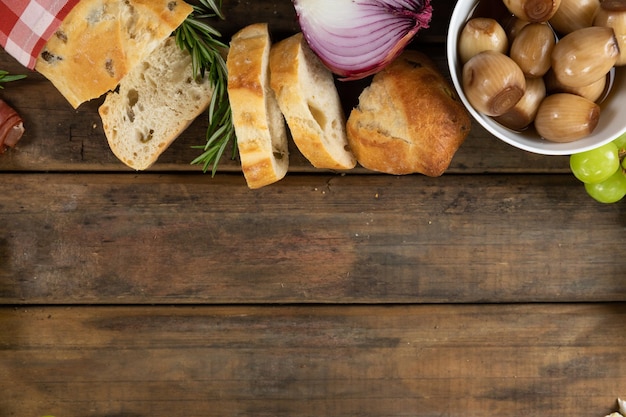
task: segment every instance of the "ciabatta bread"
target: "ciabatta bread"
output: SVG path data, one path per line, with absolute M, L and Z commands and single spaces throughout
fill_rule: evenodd
M 249 187 L 253 189 L 262 187 L 278 181 L 286 175 L 288 167 L 288 150 L 287 133 L 284 119 L 270 85 L 269 60 L 271 45 L 267 24 L 260 23 L 244 27 L 232 37 L 227 58 L 228 84 L 228 93 L 243 173 Z
M 465 139 L 471 128 L 471 120 L 467 111 L 456 95 L 453 88 L 427 56 L 414 50 L 405 50 L 395 61 L 375 75 L 371 84 L 360 94 L 358 106 L 352 110 L 347 123 L 348 140 L 357 160 L 364 168 L 396 175 L 419 173 L 429 176 L 441 176 L 448 167 L 454 155 Z
M 302 34 L 298 33 L 275 44 L 270 51 L 271 86 L 275 93 L 281 110 L 285 118 L 295 144 L 314 167 L 343 170 L 353 168 L 356 164 L 356 159 L 349 149 L 346 133 L 346 119 L 332 73 L 324 66 L 316 55 L 311 51 Z
M 212 96 L 213 88 L 207 77 L 201 80 L 194 78 L 190 53 L 178 47 L 173 37 L 169 37 L 163 42 L 122 80 L 117 91 L 108 93 L 99 110 L 108 143 L 113 153 L 126 165 L 136 170 L 144 170 L 151 166 L 168 147 L 189 125 L 192 121 L 208 107 Z
M 108 91 L 115 89 L 121 79 L 179 26 L 192 11 L 192 6 L 181 0 L 81 0 L 65 18 L 55 33 L 47 42 L 38 57 L 35 69 L 49 79 L 74 108 L 86 101 L 99 97 Z

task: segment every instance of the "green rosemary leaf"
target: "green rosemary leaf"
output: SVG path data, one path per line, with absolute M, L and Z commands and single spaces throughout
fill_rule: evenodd
M 189 50 L 192 60 L 193 73 L 197 77 L 207 77 L 215 89 L 208 110 L 208 124 L 206 138 L 206 144 L 202 146 L 194 146 L 195 149 L 202 149 L 203 153 L 194 159 L 190 164 L 201 164 L 205 173 L 212 166 L 212 175 L 216 173 L 218 164 L 229 143 L 233 145 L 233 159 L 236 155 L 236 137 L 232 120 L 232 116 L 227 94 L 227 69 L 222 53 L 228 46 L 219 39 L 222 34 L 202 19 L 217 17 L 221 19 L 225 18 L 221 10 L 222 2 L 213 0 L 199 0 L 199 4 L 194 5 L 194 10 L 191 14 L 175 32 L 175 38 L 179 48 Z
M 219 18 L 224 19 L 226 19 L 225 18 L 221 11 L 222 1 L 216 2 L 212 0 L 200 0 L 200 4 L 201 3 L 204 5 L 205 9 L 216 14 Z
M 207 24 L 199 20 L 193 19 L 189 19 L 187 22 L 189 26 L 201 31 L 202 32 L 210 34 L 213 36 L 220 36 L 220 32 L 219 32 Z M 211 42 L 216 42 L 220 42 L 212 38 Z
M 23 74 L 17 75 L 10 75 L 8 71 L 0 70 L 0 83 L 15 81 L 26 78 L 26 75 L 21 75 Z M 0 89 L 1 89 L 5 88 L 0 84 Z

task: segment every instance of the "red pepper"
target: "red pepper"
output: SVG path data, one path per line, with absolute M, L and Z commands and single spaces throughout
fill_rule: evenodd
M 19 114 L 5 102 L 0 99 L 0 154 L 4 153 L 9 148 L 13 148 L 21 138 L 24 132 L 23 121 Z

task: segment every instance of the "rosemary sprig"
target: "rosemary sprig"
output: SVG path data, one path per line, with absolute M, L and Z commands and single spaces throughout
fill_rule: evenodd
M 191 164 L 202 164 L 204 173 L 212 166 L 212 176 L 216 174 L 218 164 L 228 144 L 232 141 L 233 147 L 232 159 L 236 157 L 237 148 L 231 110 L 227 94 L 227 73 L 226 64 L 222 53 L 228 47 L 218 39 L 222 35 L 202 19 L 217 17 L 221 19 L 225 18 L 221 11 L 222 1 L 208 0 L 199 0 L 199 4 L 193 6 L 194 10 L 175 31 L 175 38 L 179 48 L 188 50 L 191 54 L 193 71 L 196 77 L 207 77 L 213 86 L 214 90 L 208 111 L 208 125 L 206 135 L 206 144 L 192 147 L 196 149 L 201 149 L 202 153 L 191 162 Z
M 8 71 L 0 70 L 0 83 L 4 82 L 8 82 L 15 81 L 26 78 L 26 75 L 10 75 Z M 0 84 L 0 89 L 4 88 L 2 84 Z

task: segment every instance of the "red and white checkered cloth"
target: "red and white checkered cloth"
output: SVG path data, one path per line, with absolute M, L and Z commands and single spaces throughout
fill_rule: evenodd
M 80 0 L 0 0 L 0 45 L 21 64 L 30 69 L 34 68 L 37 56 L 47 41 L 54 33 L 62 21 L 72 9 Z

